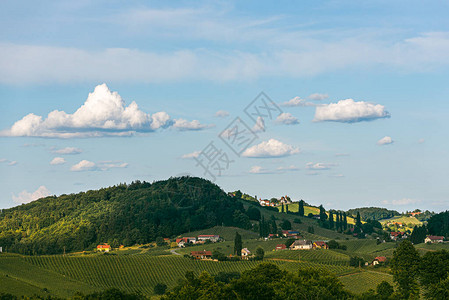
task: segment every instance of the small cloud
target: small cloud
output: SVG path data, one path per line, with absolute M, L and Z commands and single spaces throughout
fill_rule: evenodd
M 194 152 L 182 155 L 181 159 L 182 158 L 185 159 L 189 159 L 198 157 L 201 153 L 201 151 L 194 151 Z
M 230 115 L 228 111 L 222 110 L 220 110 L 215 113 L 215 117 L 224 118 L 229 116 Z
M 73 147 L 64 147 L 66 148 L 57 149 L 53 150 L 52 153 L 66 155 L 74 155 L 82 153 L 82 149 L 77 148 Z
M 97 169 L 96 164 L 93 162 L 87 160 L 83 160 L 78 163 L 74 165 L 69 169 L 72 171 L 92 171 Z
M 62 157 L 55 157 L 50 163 L 50 165 L 60 165 L 66 163 L 65 159 Z
M 295 166 L 296 165 L 291 165 L 285 167 L 281 166 L 276 169 L 281 172 L 288 171 L 298 171 L 301 169 Z
M 269 174 L 274 173 L 266 169 L 261 167 L 262 166 L 254 166 L 250 169 L 249 173 L 256 174 Z
M 46 197 L 50 195 L 50 191 L 44 186 L 40 186 L 36 191 L 32 192 L 31 193 L 25 190 L 21 192 L 20 192 L 18 196 L 12 195 L 12 198 L 14 202 L 19 204 L 31 202 L 40 198 Z
M 331 174 L 333 175 L 329 175 L 329 177 L 339 178 L 343 178 L 345 176 L 342 174 Z
M 5 163 L 9 166 L 13 166 L 17 164 L 17 161 L 13 161 L 3 158 L 1 160 L 0 158 L 0 163 Z
M 281 124 L 290 125 L 294 125 L 299 124 L 299 120 L 293 116 L 292 115 L 291 113 L 282 113 L 276 118 L 276 122 Z
M 192 131 L 199 130 L 200 130 L 213 127 L 215 125 L 207 125 L 201 124 L 198 120 L 188 121 L 184 119 L 176 119 L 173 125 L 173 127 L 179 130 L 183 131 L 194 130 Z
M 425 142 L 426 141 L 422 138 L 418 140 L 418 143 L 421 144 Z
M 243 152 L 243 156 L 246 157 L 260 158 L 281 157 L 296 154 L 300 152 L 299 148 L 296 148 L 292 146 L 281 142 L 275 139 L 269 139 L 271 140 L 261 142 L 260 144 L 251 147 L 247 149 Z
M 257 133 L 258 132 L 266 131 L 265 130 L 265 126 L 264 119 L 262 117 L 258 116 L 256 122 L 257 123 L 253 126 L 252 131 Z
M 96 163 L 87 160 L 83 160 L 78 163 L 74 165 L 69 169 L 72 171 L 104 171 L 108 170 L 112 168 L 126 168 L 129 164 L 124 162 L 110 161 L 103 161 Z
M 378 141 L 377 142 L 378 145 L 386 145 L 394 143 L 394 142 L 391 137 L 387 136 L 384 137 Z
M 306 163 L 306 168 L 312 170 L 328 170 L 335 166 L 337 166 L 337 164 L 333 163 L 317 163 L 310 162 Z
M 279 105 L 286 107 L 290 107 L 307 106 L 315 106 L 315 104 L 313 103 L 307 102 L 306 100 L 299 97 L 295 97 L 290 100 L 282 103 Z
M 405 205 L 416 204 L 421 202 L 421 200 L 406 198 L 402 198 L 404 199 L 396 200 L 390 200 L 392 201 L 385 200 L 382 202 L 383 204 L 400 205 Z
M 316 108 L 314 120 L 316 122 L 328 121 L 348 123 L 352 123 L 364 121 L 369 121 L 381 118 L 389 118 L 390 116 L 389 112 L 385 110 L 385 106 L 378 104 L 374 104 L 362 101 L 357 102 L 352 99 L 347 99 L 345 100 L 341 100 L 337 102 L 319 106 Z
M 17 161 L 12 161 L 8 162 L 9 167 L 10 166 L 13 166 L 17 164 Z
M 320 175 L 319 172 L 313 171 L 309 171 L 311 172 L 307 172 L 306 175 L 311 176 L 315 176 Z
M 308 98 L 315 101 L 319 101 L 327 99 L 329 97 L 328 94 L 315 93 L 310 95 L 309 94 Z

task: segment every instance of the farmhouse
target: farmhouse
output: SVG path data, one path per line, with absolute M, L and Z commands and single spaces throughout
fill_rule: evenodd
M 242 258 L 245 259 L 249 259 L 247 258 L 251 256 L 251 253 L 247 248 L 243 248 L 241 251 Z
M 204 250 L 205 251 L 191 251 L 191 256 L 196 259 L 211 259 L 212 255 L 212 251 L 208 251 Z
M 198 241 L 206 241 L 217 242 L 220 238 L 220 236 L 218 235 L 198 235 Z
M 329 247 L 327 243 L 323 241 L 315 241 L 313 244 L 313 248 L 316 249 L 329 249 Z
M 390 233 L 390 237 L 392 240 L 396 240 L 403 237 L 404 233 L 402 232 L 392 232 Z
M 195 244 L 197 241 L 195 237 L 183 237 L 181 238 L 177 238 L 176 241 L 177 245 L 178 243 L 178 247 L 185 247 L 185 244 L 192 243 L 190 244 Z
M 286 245 L 284 244 L 278 244 L 277 246 L 276 244 L 275 251 L 281 250 L 285 250 L 286 249 Z
M 427 236 L 425 240 L 425 243 L 442 243 L 444 240 L 444 236 Z
M 313 248 L 312 242 L 308 240 L 297 240 L 290 246 L 290 250 L 309 250 Z
M 108 252 L 113 249 L 112 248 L 110 245 L 106 244 L 101 244 L 103 245 L 98 245 L 97 247 L 97 251 L 106 252 Z
M 285 237 L 290 237 L 294 238 L 299 236 L 301 234 L 297 231 L 287 230 L 282 230 L 282 235 Z
M 375 265 L 377 265 L 381 263 L 385 263 L 387 259 L 385 258 L 387 257 L 381 256 L 379 257 L 377 257 L 374 259 L 372 264 Z

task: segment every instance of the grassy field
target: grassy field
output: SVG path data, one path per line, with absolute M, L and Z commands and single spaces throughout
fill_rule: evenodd
M 378 245 L 375 240 L 364 240 L 339 241 L 340 244 L 348 246 L 346 251 L 338 250 L 341 252 L 351 256 L 356 256 L 363 257 L 364 259 L 369 261 L 374 259 L 377 256 L 386 256 L 387 258 L 392 256 L 396 246 L 396 243 L 382 243 Z
M 287 250 L 273 251 L 266 253 L 266 259 L 283 259 L 301 261 L 308 261 L 316 263 L 331 265 L 339 265 L 348 266 L 350 257 L 348 255 L 331 250 L 318 249 L 316 250 Z
M 403 223 L 405 226 L 402 227 L 404 230 L 409 229 L 414 229 L 412 228 L 416 225 L 421 227 L 423 223 L 414 217 L 404 216 L 396 216 L 388 219 L 379 220 L 381 221 L 379 221 L 384 227 L 387 223 L 392 222 Z M 401 231 L 401 227 L 398 229 Z
M 101 255 L 91 255 L 89 256 L 54 256 L 26 257 L 22 259 L 25 264 L 31 264 L 35 268 L 56 274 L 60 277 L 69 278 L 74 281 L 81 282 L 87 286 L 102 289 L 112 287 L 116 287 L 129 292 L 140 292 L 148 296 L 152 295 L 154 286 L 158 283 L 164 283 L 171 288 L 176 285 L 178 279 L 183 278 L 186 271 L 192 271 L 197 274 L 206 271 L 213 275 L 223 271 L 227 272 L 234 271 L 240 272 L 254 267 L 261 262 L 253 261 L 227 262 L 203 261 L 193 260 L 176 255 L 157 257 L 145 255 L 125 256 Z M 327 265 L 315 263 L 309 261 L 297 262 L 278 260 L 266 260 L 274 263 L 282 269 L 295 272 L 302 268 L 310 268 L 329 271 L 339 275 L 347 274 L 354 272 L 354 268 L 338 265 Z
M 370 289 L 376 289 L 376 286 L 382 282 L 382 281 L 386 281 L 393 285 L 393 276 L 389 274 L 380 272 L 370 271 L 364 271 L 362 272 L 356 273 L 348 275 L 342 276 L 339 278 L 346 288 L 351 291 L 355 293 L 362 293 L 367 291 Z
M 28 294 L 29 295 L 35 294 L 44 295 L 49 293 L 52 295 L 62 297 L 71 297 L 75 291 L 81 291 L 90 292 L 96 290 L 95 287 L 73 278 L 69 278 L 60 273 L 37 266 L 18 256 L 14 256 L 0 255 L 0 274 L 1 282 L 8 285 L 0 284 L 0 292 L 6 292 L 18 295 Z M 44 289 L 47 289 L 47 293 Z

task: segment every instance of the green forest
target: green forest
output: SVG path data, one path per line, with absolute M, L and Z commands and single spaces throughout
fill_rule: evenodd
M 242 204 L 228 195 L 216 185 L 204 179 L 188 177 L 180 177 L 152 183 L 136 181 L 130 184 L 120 184 L 115 186 L 75 194 L 45 197 L 31 203 L 0 211 L 0 244 L 5 251 L 26 254 L 54 254 L 73 251 L 92 250 L 97 244 L 108 242 L 114 247 L 146 243 L 153 241 L 158 237 L 171 237 L 186 232 L 212 227 L 216 225 L 233 226 L 245 228 L 251 226 Z

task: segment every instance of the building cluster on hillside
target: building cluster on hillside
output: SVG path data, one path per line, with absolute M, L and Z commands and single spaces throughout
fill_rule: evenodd
M 391 240 L 395 241 L 400 239 L 404 239 L 408 238 L 408 235 L 404 232 L 390 232 L 390 236 Z
M 262 206 L 267 206 L 276 207 L 283 204 L 291 204 L 292 202 L 288 196 L 286 194 L 284 197 L 283 195 L 280 199 L 276 199 L 276 201 L 269 200 L 267 199 L 263 199 L 259 198 L 259 204 Z
M 288 248 L 290 250 L 303 250 L 322 249 L 329 249 L 327 242 L 323 241 L 315 241 L 300 239 L 302 240 L 295 240 Z M 281 250 L 287 250 L 286 244 L 277 244 L 274 250 L 276 251 Z
M 213 243 L 217 242 L 221 239 L 219 235 L 199 235 L 196 237 L 185 237 L 177 238 L 176 240 L 176 244 L 180 247 L 185 247 L 186 244 L 202 244 L 206 242 L 207 241 L 209 241 Z

